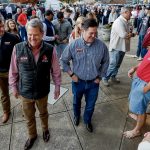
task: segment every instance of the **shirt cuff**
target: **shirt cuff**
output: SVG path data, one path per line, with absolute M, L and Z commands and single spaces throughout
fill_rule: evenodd
M 18 93 L 18 91 L 16 87 L 12 87 L 12 90 L 13 94 L 16 93 Z

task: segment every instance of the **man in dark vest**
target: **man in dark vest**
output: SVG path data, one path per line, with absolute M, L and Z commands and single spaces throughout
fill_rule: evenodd
M 48 127 L 48 114 L 47 105 L 48 95 L 50 88 L 50 73 L 51 73 L 55 85 L 54 96 L 55 99 L 59 98 L 60 92 L 61 74 L 59 64 L 56 53 L 56 51 L 51 45 L 47 43 L 42 40 L 44 32 L 43 29 L 43 23 L 38 19 L 36 18 L 29 21 L 26 26 L 27 32 L 28 41 L 21 42 L 15 46 L 12 55 L 10 68 L 9 73 L 9 83 L 15 97 L 18 98 L 19 94 L 22 101 L 22 107 L 25 118 L 27 122 L 27 126 L 29 137 L 25 144 L 24 150 L 30 149 L 33 145 L 37 137 L 36 121 L 35 116 L 36 109 L 35 104 L 39 111 L 39 116 L 40 116 L 43 133 L 43 138 L 44 142 L 48 142 L 50 135 Z
M 2 103 L 3 114 L 2 119 L 2 123 L 6 123 L 8 121 L 10 114 L 10 99 L 9 95 L 8 80 L 8 73 L 10 64 L 11 56 L 13 49 L 14 45 L 18 43 L 19 41 L 17 37 L 9 33 L 5 32 L 4 26 L 4 22 L 3 17 L 0 17 L 0 99 Z
M 45 41 L 48 43 L 53 45 L 54 46 L 55 45 L 55 41 L 57 37 L 55 34 L 55 32 L 53 24 L 51 22 L 53 19 L 54 14 L 53 13 L 51 10 L 47 10 L 45 13 L 45 19 L 43 23 L 44 29 L 44 34 L 45 32 L 43 39 Z

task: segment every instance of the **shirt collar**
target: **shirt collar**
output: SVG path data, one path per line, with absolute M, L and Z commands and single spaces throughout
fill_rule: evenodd
M 43 41 L 42 41 L 38 49 L 39 50 L 43 47 L 44 43 Z M 26 42 L 26 44 L 32 51 L 32 47 L 29 42 Z
M 96 41 L 95 40 L 91 43 L 87 43 L 84 39 L 83 36 L 81 36 L 81 40 L 84 45 L 89 47 L 93 45 L 92 44 Z
M 121 15 L 120 14 L 120 18 L 126 22 L 128 22 L 128 20 L 126 19 Z

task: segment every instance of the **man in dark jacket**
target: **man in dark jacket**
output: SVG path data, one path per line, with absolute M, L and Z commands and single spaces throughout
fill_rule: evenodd
M 0 18 L 0 97 L 2 104 L 3 111 L 4 113 L 2 119 L 2 123 L 6 123 L 8 121 L 10 114 L 10 100 L 9 96 L 8 79 L 8 74 L 10 63 L 12 51 L 15 44 L 19 42 L 18 38 L 15 36 L 14 36 L 11 34 L 4 31 L 4 22 L 3 18 Z
M 53 12 L 51 10 L 47 10 L 45 13 L 45 19 L 43 23 L 44 27 L 44 31 L 45 33 L 43 39 L 45 41 L 50 44 L 54 46 L 56 38 L 54 27 L 51 21 L 53 20 L 53 16 L 54 16 Z
M 26 142 L 24 149 L 26 150 L 30 149 L 33 145 L 37 137 L 36 120 L 35 115 L 36 109 L 35 104 L 39 111 L 39 116 L 40 116 L 43 133 L 43 138 L 44 142 L 48 142 L 50 135 L 48 127 L 48 112 L 47 107 L 48 95 L 50 88 L 50 72 L 55 83 L 54 97 L 56 100 L 59 96 L 60 92 L 61 74 L 59 64 L 56 53 L 56 51 L 51 45 L 47 43 L 42 41 L 43 35 L 44 34 L 43 27 L 43 23 L 38 19 L 36 18 L 29 21 L 26 26 L 27 32 L 28 41 L 21 42 L 15 46 L 12 55 L 10 68 L 9 73 L 9 83 L 12 90 L 13 94 L 17 99 L 19 95 L 22 101 L 22 107 L 25 118 L 27 122 L 27 126 L 29 137 Z

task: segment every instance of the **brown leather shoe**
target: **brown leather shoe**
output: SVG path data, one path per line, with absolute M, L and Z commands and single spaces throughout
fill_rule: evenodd
M 26 144 L 25 142 L 24 150 L 28 150 L 31 149 L 34 143 L 37 138 L 37 136 L 31 139 L 27 139 Z
M 50 135 L 49 130 L 45 131 L 43 133 L 43 138 L 44 142 L 48 142 L 50 137 Z
M 6 123 L 9 119 L 10 113 L 4 113 L 2 117 L 2 123 Z

